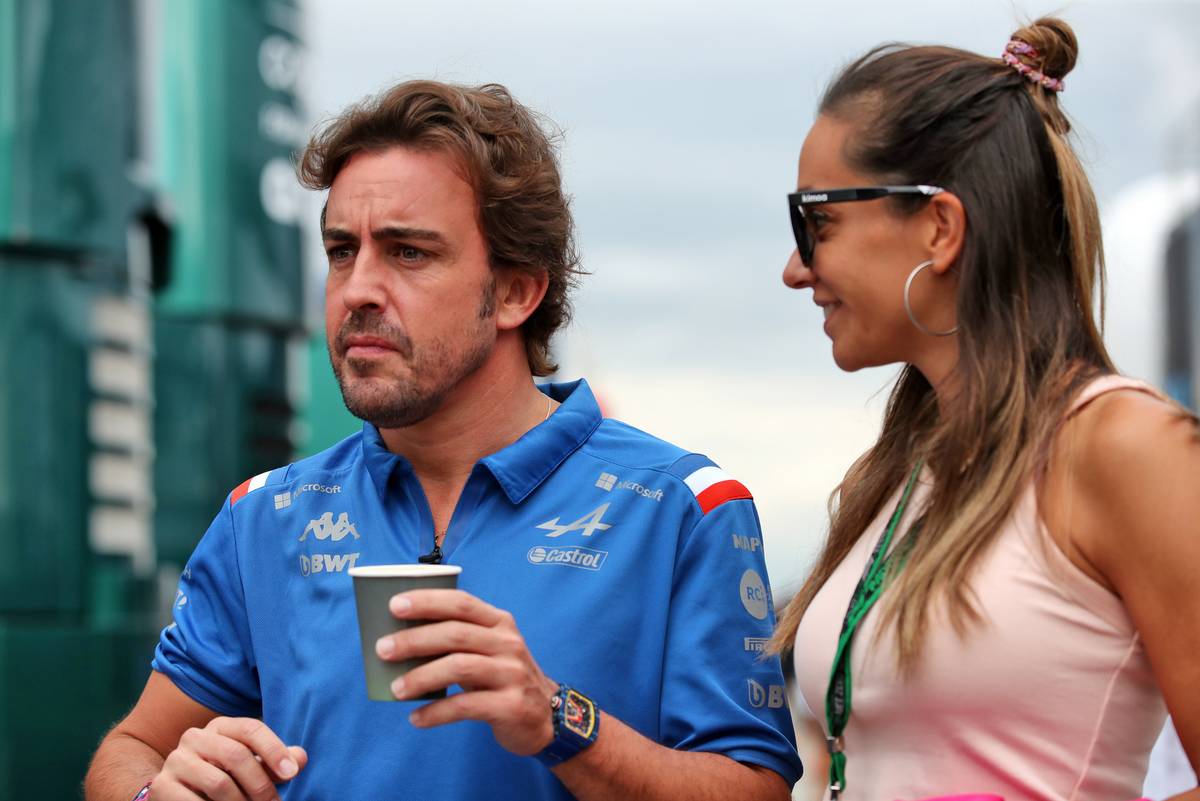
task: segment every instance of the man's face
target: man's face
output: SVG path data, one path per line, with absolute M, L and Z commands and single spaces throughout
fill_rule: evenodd
M 415 424 L 435 412 L 458 385 L 486 362 L 495 344 L 495 285 L 478 219 L 473 188 L 462 178 L 451 155 L 398 148 L 355 154 L 336 176 L 328 195 L 323 236 L 329 267 L 326 284 L 326 332 L 331 362 L 349 411 L 381 428 L 399 428 Z

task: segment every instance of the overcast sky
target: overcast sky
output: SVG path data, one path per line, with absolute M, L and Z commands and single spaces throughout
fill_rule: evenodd
M 558 124 L 564 132 L 562 159 L 588 277 L 578 298 L 576 322 L 562 340 L 563 379 L 586 375 L 616 416 L 690 449 L 705 452 L 753 489 L 763 519 L 769 568 L 777 593 L 793 590 L 825 531 L 825 499 L 855 456 L 872 443 L 894 368 L 844 374 L 835 367 L 811 293 L 786 290 L 779 277 L 791 245 L 784 195 L 794 186 L 796 158 L 821 88 L 838 67 L 875 44 L 888 40 L 949 44 L 996 55 L 1022 20 L 1057 11 L 1076 28 L 1081 56 L 1062 99 L 1081 133 L 1082 150 L 1107 216 L 1129 237 L 1111 246 L 1114 293 L 1109 335 L 1121 368 L 1157 380 L 1156 244 L 1180 206 L 1196 202 L 1194 173 L 1200 139 L 1200 2 L 837 2 L 553 2 L 401 2 L 341 0 L 303 3 L 306 50 L 305 105 L 314 121 L 402 79 L 423 76 L 464 83 L 498 82 Z M 315 219 L 305 236 L 316 245 Z

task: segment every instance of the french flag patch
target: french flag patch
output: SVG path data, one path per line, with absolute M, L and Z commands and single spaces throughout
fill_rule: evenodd
M 259 474 L 245 481 L 236 487 L 232 492 L 230 496 L 230 505 L 231 507 L 244 497 L 249 493 L 264 486 L 271 472 L 269 471 Z
M 752 500 L 753 496 L 745 486 L 730 476 L 705 457 L 694 454 L 681 459 L 670 468 L 670 472 L 680 477 L 694 494 L 703 514 L 706 514 L 728 501 L 744 499 Z

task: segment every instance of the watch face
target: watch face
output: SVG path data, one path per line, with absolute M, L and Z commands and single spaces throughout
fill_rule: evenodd
M 564 727 L 583 739 L 590 739 L 595 727 L 595 709 L 591 700 L 573 690 L 568 690 L 562 721 Z

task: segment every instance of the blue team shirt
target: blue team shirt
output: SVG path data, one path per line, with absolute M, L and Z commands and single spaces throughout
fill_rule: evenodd
M 778 657 L 762 658 L 762 648 L 774 625 L 757 513 L 747 491 L 705 459 L 603 416 L 585 382 L 541 387 L 562 404 L 551 417 L 508 447 L 477 462 L 462 493 L 443 543 L 444 563 L 463 566 L 459 587 L 513 614 L 534 658 L 548 676 L 586 693 L 603 710 L 660 744 L 677 749 L 710 752 L 773 769 L 792 785 L 801 773 Z M 281 790 L 284 799 L 567 799 L 571 796 L 551 772 L 532 758 L 513 755 L 496 744 L 487 725 L 471 721 L 420 731 L 406 721 L 416 703 L 367 700 L 350 566 L 414 562 L 433 547 L 433 518 L 408 460 L 387 451 L 376 428 L 369 426 L 320 454 L 254 478 L 233 491 L 183 570 L 171 623 L 162 634 L 152 665 L 194 700 L 223 715 L 259 717 L 286 742 L 307 748 L 309 766 Z

